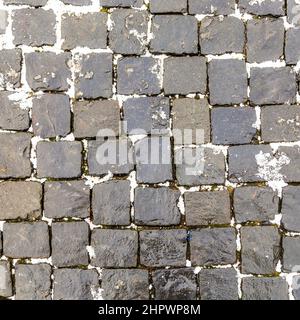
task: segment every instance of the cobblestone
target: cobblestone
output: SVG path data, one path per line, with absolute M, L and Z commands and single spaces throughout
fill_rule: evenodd
M 299 63 L 300 53 L 298 5 L 296 0 L 56 0 L 2 0 L 0 14 L 0 299 L 21 300 L 271 300 L 300 300 L 300 214 L 300 162 Z

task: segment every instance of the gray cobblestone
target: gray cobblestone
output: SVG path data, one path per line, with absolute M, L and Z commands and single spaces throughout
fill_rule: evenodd
M 246 107 L 241 108 L 231 107 L 221 107 L 219 108 L 213 108 L 211 114 L 212 136 L 212 141 L 214 144 L 221 145 L 247 144 L 252 142 L 255 137 L 257 130 L 255 126 L 257 117 L 256 118 L 256 113 L 254 108 Z
M 109 53 L 91 53 L 89 54 L 79 55 L 77 63 L 78 65 L 79 71 L 75 73 L 75 85 L 76 97 L 79 98 L 95 99 L 100 97 L 105 98 L 110 98 L 112 94 L 112 55 Z
M 153 278 L 153 283 L 155 291 L 156 300 L 196 300 L 196 290 L 197 288 L 195 279 L 196 277 L 192 269 L 174 269 L 170 270 L 160 270 L 153 272 L 152 276 Z
M 30 152 L 30 144 L 31 134 L 27 133 L 20 133 L 16 134 L 10 133 L 0 133 L 0 178 L 25 178 L 29 177 L 31 173 Z
M 230 197 L 228 191 L 214 191 L 212 192 L 189 192 L 184 195 L 185 200 L 185 204 L 186 224 L 189 226 L 212 225 L 219 225 L 230 224 L 231 218 Z
M 22 53 L 21 49 L 4 49 L 0 50 L 0 87 L 4 88 L 4 89 L 12 87 L 13 88 L 19 88 L 21 84 L 21 65 Z
M 148 272 L 144 270 L 138 269 L 128 269 L 110 270 L 104 269 L 102 273 L 102 281 L 103 295 L 104 299 L 109 300 L 144 300 L 149 299 L 148 278 Z
M 147 40 L 147 33 L 149 17 L 147 13 L 142 11 L 129 9 L 118 9 L 113 11 L 111 17 L 113 27 L 109 34 L 109 44 L 111 48 L 115 53 L 126 54 L 142 54 L 145 52 Z
M 56 20 L 54 12 L 51 10 L 45 10 L 41 8 L 37 9 L 30 8 L 26 9 L 17 10 L 13 11 L 12 16 L 12 28 L 14 40 L 14 45 L 21 45 L 36 46 L 36 47 L 44 45 L 54 45 L 56 41 L 56 37 L 55 28 Z
M 246 187 L 241 187 L 236 189 L 234 193 L 234 209 L 235 217 L 238 223 L 243 223 L 251 221 L 254 222 L 266 222 L 274 219 L 275 215 L 279 213 L 279 199 L 275 192 L 271 188 L 251 186 Z
M 93 300 L 93 292 L 98 292 L 100 288 L 99 284 L 98 275 L 96 270 L 69 269 L 54 269 L 54 291 L 53 300 Z
M 261 111 L 261 127 L 262 139 L 266 142 L 279 142 L 298 141 L 300 138 L 300 111 L 297 106 L 283 105 L 281 106 L 265 106 Z
M 238 294 L 238 288 L 237 281 L 238 283 L 237 275 L 236 271 L 232 268 L 226 269 L 204 269 L 199 273 L 200 291 L 201 300 L 238 300 L 239 295 Z
M 53 218 L 58 219 L 66 217 L 70 217 L 83 218 L 89 217 L 90 213 L 90 192 L 88 186 L 87 187 L 83 181 L 46 181 L 44 189 L 44 213 L 47 218 Z
M 32 122 L 34 134 L 43 138 L 49 138 L 59 136 L 65 136 L 69 134 L 71 130 L 71 111 L 69 99 L 68 95 L 58 94 L 45 94 L 33 99 L 32 104 Z
M 164 90 L 165 94 L 169 95 L 174 94 L 180 94 L 185 95 L 191 93 L 200 93 L 204 94 L 207 90 L 207 86 L 206 59 L 202 57 L 170 57 L 165 60 L 164 65 L 164 75 L 163 80 Z
M 193 230 L 191 233 L 191 240 L 190 244 L 191 254 L 191 260 L 193 265 L 209 266 L 214 265 L 221 265 L 234 264 L 236 260 L 236 251 L 235 228 L 216 228 L 214 229 L 205 229 Z
M 77 141 L 73 142 L 65 141 L 59 142 L 39 142 L 37 146 L 37 173 L 39 177 L 64 178 L 75 178 L 81 175 L 82 148 L 82 144 Z
M 42 203 L 42 186 L 39 182 L 23 181 L 8 181 L 0 183 L 0 220 L 19 219 L 35 219 L 40 217 L 42 212 L 41 201 Z
M 56 54 L 52 52 L 33 52 L 25 54 L 26 72 L 26 78 L 28 83 L 32 90 L 37 91 L 41 90 L 46 91 L 67 91 L 69 87 L 68 81 L 71 77 L 71 72 L 69 68 L 71 57 L 70 53 L 64 53 Z
M 250 101 L 254 104 L 272 104 L 291 103 L 295 102 L 297 88 L 295 75 L 290 67 L 284 67 L 276 68 L 268 67 L 266 68 L 255 68 L 251 69 L 250 82 Z
M 285 12 L 284 7 L 284 0 L 266 0 L 261 3 L 256 2 L 256 3 L 250 0 L 239 0 L 239 5 L 242 11 L 256 15 L 266 15 L 283 16 Z
M 157 53 L 165 53 L 180 54 L 189 53 L 187 54 L 197 53 L 198 49 L 198 41 L 197 22 L 196 18 L 191 16 L 173 15 L 156 15 L 153 19 L 152 29 L 153 37 L 150 44 L 150 51 Z
M 300 204 L 300 188 L 295 186 L 291 186 L 284 188 L 283 192 L 282 209 L 281 208 L 282 214 L 282 222 L 285 229 L 290 230 L 288 231 L 300 232 L 300 226 L 298 209 Z
M 241 265 L 243 273 L 260 274 L 273 274 L 276 270 L 276 266 L 280 256 L 280 236 L 278 231 L 276 227 L 270 226 L 260 226 L 256 227 L 241 227 L 241 236 L 242 252 L 241 250 L 242 265 Z
M 137 188 L 135 191 L 135 223 L 139 225 L 162 226 L 174 225 L 178 225 L 181 219 L 181 215 L 178 207 L 177 206 L 179 200 L 180 192 L 164 187 L 160 188 Z
M 11 101 L 9 97 L 13 93 L 2 91 L 0 94 L 0 110 L 1 114 L 0 123 L 0 128 L 6 130 L 12 130 L 21 131 L 29 129 L 29 114 L 28 110 L 22 109 L 17 101 Z
M 93 189 L 93 198 L 92 202 L 93 212 L 93 223 L 97 225 L 130 225 L 130 181 L 121 181 L 117 180 L 115 181 L 108 182 L 101 184 L 95 185 Z
M 213 60 L 209 63 L 208 68 L 209 85 L 210 97 L 210 103 L 213 105 L 225 105 L 242 103 L 247 100 L 247 78 L 246 65 L 244 61 L 233 59 L 227 59 L 225 60 Z
M 5 223 L 3 229 L 3 252 L 5 256 L 12 258 L 48 258 L 50 255 L 49 234 L 48 227 L 46 222 L 39 222 L 29 223 L 25 222 L 23 223 Z
M 153 13 L 173 13 L 182 12 L 182 13 L 187 11 L 187 0 L 171 0 L 167 1 L 155 0 L 150 0 L 150 11 Z
M 279 19 L 272 19 L 266 18 L 264 19 L 251 20 L 247 24 L 247 60 L 251 63 L 255 62 L 259 63 L 264 61 L 271 60 L 275 61 L 280 59 L 283 54 L 284 50 L 284 27 L 283 20 Z
M 54 265 L 58 267 L 68 267 L 80 265 L 88 265 L 88 253 L 86 247 L 89 243 L 89 230 L 87 222 L 58 222 L 52 224 L 51 228 L 52 232 L 51 242 L 52 254 L 52 260 Z
M 51 300 L 51 268 L 49 264 L 28 265 L 22 264 L 18 264 L 16 267 L 15 279 L 16 283 L 16 300 Z
M 285 271 L 292 272 L 299 272 L 300 258 L 300 238 L 298 237 L 283 237 L 283 267 Z
M 142 265 L 155 267 L 166 266 L 176 266 L 180 267 L 185 266 L 186 262 L 187 238 L 187 234 L 185 230 L 177 230 L 146 230 L 140 232 L 140 261 Z
M 107 15 L 103 13 L 88 13 L 77 16 L 79 15 L 71 14 L 64 14 L 62 17 L 62 23 L 61 30 L 63 42 L 61 47 L 65 50 L 70 50 L 75 48 L 79 46 L 84 47 L 88 47 L 92 49 L 102 48 L 106 48 L 107 44 L 107 29 L 106 25 L 107 19 Z M 93 36 L 97 33 L 97 37 Z
M 138 234 L 136 231 L 126 230 L 110 230 L 106 229 L 102 230 L 97 229 L 92 232 L 91 244 L 94 249 L 95 254 L 92 258 L 91 264 L 97 266 L 106 268 L 113 267 L 121 268 L 132 267 L 137 267 L 138 239 Z
M 237 18 L 233 17 L 206 17 L 201 21 L 200 30 L 200 49 L 202 54 L 211 54 L 215 55 L 228 53 L 233 52 L 237 53 L 241 53 L 244 51 L 245 37 L 245 27 L 242 21 Z
M 225 0 L 227 1 L 219 0 L 189 0 L 189 13 L 192 14 L 208 14 L 225 15 L 232 14 L 234 11 L 235 5 L 235 1 L 233 0 Z
M 12 289 L 12 283 L 11 270 L 10 263 L 7 261 L 0 261 L 0 275 L 1 279 L 0 296 L 3 297 L 7 297 L 12 296 L 13 292 Z

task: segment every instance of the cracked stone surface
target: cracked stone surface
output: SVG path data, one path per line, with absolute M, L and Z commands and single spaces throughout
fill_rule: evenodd
M 298 0 L 2 0 L 0 13 L 0 299 L 19 300 L 294 300 L 300 300 L 300 71 L 300 6 Z

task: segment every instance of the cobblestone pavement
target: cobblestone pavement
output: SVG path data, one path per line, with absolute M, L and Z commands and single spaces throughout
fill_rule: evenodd
M 99 0 L 37 0 L 1 0 L 0 8 L 0 186 L 0 297 L 13 299 L 300 299 L 300 98 L 299 93 L 300 43 L 300 5 L 298 0 Z M 120 145 L 137 157 L 139 150 L 164 136 L 163 155 L 172 161 L 165 164 L 130 163 L 104 164 L 98 161 L 97 153 L 104 140 L 98 137 L 99 130 L 106 128 L 118 133 Z M 187 174 L 188 163 L 175 164 L 176 156 L 200 149 L 194 136 L 187 146 L 174 132 L 185 129 L 199 129 L 204 133 L 201 160 L 205 160 L 202 174 Z M 119 120 L 127 120 L 127 130 L 120 130 Z M 132 134 L 134 129 L 143 129 L 144 135 Z M 153 129 L 159 130 L 157 136 L 152 134 Z

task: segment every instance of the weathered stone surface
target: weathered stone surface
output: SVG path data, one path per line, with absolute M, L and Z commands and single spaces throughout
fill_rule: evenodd
M 117 72 L 118 76 L 117 83 L 117 90 L 118 94 L 128 95 L 137 94 L 141 95 L 142 94 L 152 95 L 159 94 L 161 90 L 160 79 L 160 66 L 158 61 L 159 60 L 151 57 L 125 57 L 118 60 Z
M 107 268 L 117 268 L 136 267 L 137 265 L 138 239 L 138 235 L 137 231 L 125 230 L 94 229 L 92 233 L 91 241 L 91 245 L 94 250 L 94 256 L 92 256 L 91 263 L 92 265 Z
M 47 2 L 47 0 L 3 0 L 4 4 L 15 4 L 28 5 L 37 7 L 40 6 L 44 6 Z M 64 1 L 66 0 L 62 0 Z M 75 0 L 76 1 L 78 0 Z
M 261 278 L 252 277 L 248 278 L 242 278 L 242 299 L 245 300 L 288 300 L 288 285 L 286 279 L 278 278 Z
M 283 163 L 281 164 L 279 173 L 283 176 L 283 180 L 288 183 L 289 182 L 300 182 L 300 156 L 299 158 L 300 151 L 300 147 L 296 145 L 297 146 L 281 146 L 279 147 L 276 155 L 279 162 L 279 163 Z
M 43 138 L 48 138 L 58 136 L 66 136 L 71 130 L 71 111 L 69 98 L 67 95 L 59 94 L 50 94 L 46 93 L 33 99 L 32 104 L 32 123 L 34 134 Z
M 298 0 L 288 0 L 286 1 L 287 5 L 287 21 L 297 27 L 299 27 L 300 26 L 299 11 L 299 7 L 298 9 L 299 3 L 296 1 Z
M 205 266 L 218 265 L 234 264 L 236 260 L 236 234 L 234 228 L 214 228 L 212 229 L 200 229 L 191 231 L 191 239 L 190 243 L 191 255 L 191 260 L 193 265 L 201 265 Z
M 49 234 L 47 222 L 41 222 L 27 223 L 28 222 L 20 223 L 5 223 L 3 229 L 3 254 L 8 257 L 13 258 L 48 258 L 50 255 Z
M 13 295 L 12 282 L 11 276 L 10 263 L 7 261 L 0 261 L 0 277 L 1 281 L 0 290 L 0 297 L 9 297 Z
M 197 29 L 198 27 L 196 18 L 192 16 L 174 15 L 155 15 L 153 19 L 152 28 L 153 37 L 150 43 L 150 51 L 156 53 L 188 54 L 197 53 L 198 49 L 198 33 Z
M 211 61 L 208 65 L 209 90 L 210 94 L 210 103 L 213 105 L 226 105 L 244 103 L 247 99 L 247 75 L 246 66 L 245 62 L 240 60 L 234 59 L 217 59 Z
M 103 98 L 110 98 L 112 95 L 112 53 L 91 53 L 89 54 L 77 55 L 75 58 L 78 69 L 75 73 L 75 85 L 76 97 L 79 98 L 94 99 L 102 97 Z
M 184 194 L 185 206 L 186 224 L 189 226 L 214 225 L 219 225 L 230 224 L 231 218 L 230 197 L 228 191 L 215 191 L 211 192 L 188 192 Z
M 203 147 L 194 149 L 186 147 L 175 151 L 176 171 L 176 178 L 179 184 L 182 185 L 196 186 L 197 185 L 220 184 L 224 184 L 225 180 L 225 159 L 224 154 L 220 151 L 216 151 L 208 147 Z
M 256 126 L 256 122 L 257 118 L 255 109 L 250 107 L 243 107 L 239 108 L 235 107 L 218 107 L 220 108 L 215 108 L 211 111 L 212 133 L 212 142 L 215 144 L 227 145 L 242 144 L 246 144 L 251 143 L 255 136 L 257 131 Z
M 102 272 L 102 280 L 103 298 L 106 300 L 144 300 L 149 299 L 149 294 L 148 273 L 146 270 L 136 269 L 130 269 L 108 270 L 104 269 Z
M 275 61 L 280 59 L 283 54 L 284 50 L 284 39 L 285 33 L 283 19 L 274 19 L 264 18 L 262 19 L 255 19 L 248 21 L 247 26 L 247 61 L 251 63 L 255 62 L 259 63 L 271 60 Z
M 300 37 L 300 29 L 298 28 L 291 28 L 286 31 L 285 53 L 285 59 L 287 64 L 297 64 L 297 63 L 300 59 L 300 44 L 298 40 Z
M 53 52 L 32 52 L 25 54 L 26 72 L 26 78 L 28 83 L 32 90 L 37 91 L 41 90 L 44 91 L 67 91 L 69 87 L 68 80 L 71 79 L 71 72 L 69 68 L 71 61 L 71 54 L 66 52 L 57 54 Z
M 237 273 L 232 267 L 227 269 L 204 269 L 199 273 L 200 293 L 201 300 L 238 300 L 239 297 L 238 292 L 238 284 Z
M 249 13 L 256 15 L 266 15 L 283 16 L 285 13 L 285 1 L 283 0 L 265 0 L 261 2 L 249 0 L 240 0 L 239 2 L 239 6 L 241 10 L 241 11 Z
M 147 43 L 147 34 L 149 17 L 146 11 L 135 10 L 129 9 L 116 9 L 111 13 L 112 28 L 109 34 L 109 43 L 110 47 L 115 53 L 124 54 L 143 54 L 145 51 Z
M 97 12 L 81 14 L 80 15 L 72 14 L 63 14 L 62 17 L 61 36 L 63 40 L 62 45 L 62 49 L 66 50 L 70 50 L 79 47 L 87 47 L 93 49 L 106 48 L 107 44 L 107 14 Z
M 55 142 L 50 142 L 44 141 L 38 143 L 37 148 L 37 173 L 39 177 L 64 178 L 75 178 L 81 176 L 82 146 L 81 142 L 75 141 L 71 142 L 67 141 Z
M 170 118 L 170 106 L 169 99 L 165 97 L 140 97 L 138 98 L 131 98 L 125 101 L 123 104 L 124 121 L 126 121 L 127 128 L 126 132 L 130 134 L 165 134 L 169 126 Z
M 53 300 L 93 300 L 93 298 L 99 294 L 100 290 L 98 275 L 96 270 L 69 269 L 54 269 L 54 293 Z
M 196 288 L 197 290 L 196 281 L 196 277 L 194 273 L 193 269 L 172 269 L 170 270 L 158 270 L 153 272 L 152 276 L 154 289 L 155 289 L 155 300 L 196 300 Z
M 264 172 L 271 169 L 265 164 L 273 159 L 273 155 L 271 147 L 268 145 L 246 145 L 244 146 L 238 146 L 230 147 L 228 152 L 229 154 L 229 180 L 233 182 L 256 182 L 267 181 L 269 172 Z
M 51 10 L 45 10 L 41 8 L 36 9 L 30 8 L 26 9 L 14 10 L 12 13 L 12 24 L 13 42 L 16 46 L 21 45 L 35 46 L 37 47 L 45 45 L 54 45 L 56 41 L 56 33 L 55 29 L 56 25 L 56 18 L 54 12 Z
M 100 138 L 95 141 L 89 141 L 88 146 L 88 166 L 89 174 L 92 175 L 101 176 L 107 174 L 110 172 L 114 174 L 121 175 L 127 174 L 134 169 L 134 164 L 129 160 L 133 158 L 132 149 L 132 145 L 130 140 L 124 137 L 122 137 L 115 141 L 111 140 L 105 141 L 100 139 Z M 116 156 L 113 154 L 110 158 L 110 154 L 107 156 L 105 151 L 109 150 L 113 153 L 116 147 Z
M 235 53 L 242 53 L 244 49 L 245 37 L 245 28 L 244 24 L 240 19 L 233 17 L 206 17 L 201 21 L 199 38 L 200 44 L 200 50 L 202 54 L 214 54 L 214 55 L 234 52 Z
M 153 13 L 183 13 L 187 11 L 187 0 L 170 0 L 166 1 L 156 0 L 150 0 L 150 11 Z
M 225 0 L 227 1 L 221 0 L 189 0 L 189 13 L 192 14 L 209 14 L 222 15 L 226 15 L 234 13 L 235 4 L 235 0 Z
M 297 186 L 289 186 L 285 188 L 284 187 L 283 191 L 282 210 L 281 208 L 282 216 L 282 221 L 284 228 L 288 230 L 289 231 L 296 232 L 300 232 L 300 214 L 299 210 L 300 204 L 300 188 Z
M 135 223 L 139 225 L 163 226 L 174 225 L 178 225 L 181 219 L 181 215 L 179 209 L 177 205 L 180 197 L 180 192 L 166 187 L 156 188 L 145 188 L 139 187 L 135 189 Z
M 140 183 L 148 183 L 152 184 L 157 183 L 163 183 L 173 179 L 172 168 L 172 161 L 171 148 L 170 137 L 165 137 L 154 136 L 150 137 L 147 137 L 137 142 L 134 147 L 136 164 L 137 174 L 137 181 Z
M 21 131 L 29 129 L 29 111 L 25 110 L 20 107 L 20 103 L 17 101 L 11 100 L 13 93 L 4 91 L 0 91 L 0 115 L 1 113 L 0 122 L 0 128 L 6 130 L 12 130 Z
M 0 178 L 25 178 L 30 177 L 31 173 L 30 152 L 30 146 L 31 134 L 27 133 L 0 133 Z
M 66 217 L 70 217 L 83 218 L 89 217 L 90 213 L 90 192 L 89 187 L 85 185 L 84 181 L 61 181 L 57 182 L 53 181 L 46 181 L 44 189 L 44 213 L 47 218 L 54 218 L 58 219 Z
M 92 205 L 93 211 L 93 223 L 97 225 L 130 225 L 130 182 L 126 180 L 115 180 L 95 185 L 93 189 Z
M 0 30 L 0 34 L 5 34 L 7 26 L 8 26 L 8 15 L 7 11 L 3 10 L 0 10 L 0 15 L 1 23 Z
M 173 118 L 173 129 L 174 143 L 180 145 L 188 145 L 195 144 L 197 145 L 210 142 L 210 133 L 211 129 L 210 124 L 210 110 L 208 102 L 206 99 L 196 99 L 184 98 L 182 99 L 175 99 L 173 102 L 172 112 Z M 189 135 L 187 130 L 192 130 L 193 132 Z
M 37 182 L 25 181 L 9 181 L 0 183 L 0 220 L 17 219 L 33 219 L 37 218 L 41 216 L 42 189 L 42 184 Z
M 68 267 L 80 265 L 88 265 L 89 260 L 88 257 L 88 253 L 86 247 L 89 243 L 89 228 L 86 222 L 57 222 L 52 224 L 51 228 L 52 232 L 51 244 L 52 252 L 52 258 L 53 264 L 57 267 Z
M 271 188 L 263 187 L 250 186 L 246 186 L 235 189 L 234 194 L 234 212 L 236 220 L 239 223 L 250 222 L 248 221 L 257 222 L 266 222 L 274 219 L 275 215 L 279 213 L 279 199 L 275 192 Z
M 164 70 L 163 83 L 164 91 L 166 95 L 170 95 L 179 94 L 186 95 L 190 93 L 206 93 L 207 87 L 207 73 L 206 58 L 202 57 L 172 57 L 165 59 L 164 64 Z
M 100 0 L 100 5 L 102 5 L 104 7 L 135 7 L 139 8 L 143 5 L 143 1 L 141 0 Z
M 300 110 L 298 106 L 284 105 L 266 106 L 261 109 L 261 127 L 262 139 L 266 142 L 287 142 L 296 141 L 300 140 Z
M 114 101 L 104 100 L 98 100 L 96 101 L 79 101 L 75 102 L 73 110 L 74 116 L 74 134 L 77 138 L 92 137 L 97 137 L 100 130 L 112 130 L 111 135 L 117 136 L 119 135 L 120 115 L 120 108 L 118 102 Z M 109 135 L 107 132 L 107 136 Z
M 268 67 L 266 68 L 251 68 L 250 81 L 250 101 L 254 104 L 275 104 L 294 103 L 295 101 L 297 88 L 295 75 L 290 67 L 282 67 L 276 68 Z
M 0 87 L 5 89 L 18 88 L 21 86 L 21 69 L 22 53 L 21 49 L 4 49 L 0 50 Z
M 186 230 L 181 230 L 178 229 L 174 230 L 146 230 L 140 232 L 140 264 L 151 267 L 170 266 L 176 266 L 181 267 L 186 265 L 187 236 Z
M 76 5 L 74 6 L 88 5 L 92 4 L 92 1 L 90 0 L 63 0 L 61 1 L 65 4 Z
M 297 275 L 293 277 L 292 288 L 293 289 L 292 292 L 295 299 L 296 300 L 300 300 L 300 276 Z
M 276 227 L 270 226 L 260 226 L 254 227 L 241 227 L 241 240 L 242 246 L 241 255 L 242 265 L 241 263 L 242 273 L 261 274 L 271 274 L 275 273 L 277 264 L 279 260 L 280 254 L 280 235 Z
M 17 264 L 16 267 L 15 276 L 16 296 L 16 300 L 51 300 L 51 266 L 47 264 L 28 265 L 22 264 Z
M 283 267 L 285 271 L 290 272 L 299 272 L 300 270 L 300 237 L 283 237 L 283 245 L 282 243 L 283 251 Z

